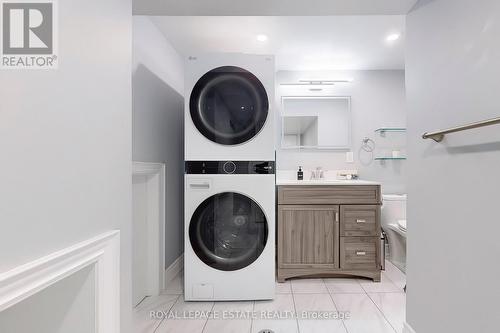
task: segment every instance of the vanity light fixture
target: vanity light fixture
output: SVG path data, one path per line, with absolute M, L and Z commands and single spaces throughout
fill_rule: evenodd
M 314 85 L 325 86 L 332 86 L 336 84 L 332 82 L 319 81 L 315 81 L 313 82 L 307 82 L 289 83 L 280 83 L 280 85 L 285 86 L 310 86 Z
M 279 85 L 285 85 L 302 86 L 300 85 L 308 86 L 312 85 L 327 86 L 332 86 L 338 83 L 349 83 L 353 82 L 353 78 L 349 78 L 347 79 L 330 80 L 318 79 L 302 79 L 298 80 L 298 83 L 282 83 Z
M 300 79 L 299 81 L 300 83 L 319 84 L 328 84 L 343 83 L 347 83 L 352 82 L 352 79 L 340 79 L 332 80 L 314 79 Z
M 389 35 L 386 37 L 386 39 L 388 42 L 393 42 L 399 39 L 402 36 L 398 33 L 394 33 Z

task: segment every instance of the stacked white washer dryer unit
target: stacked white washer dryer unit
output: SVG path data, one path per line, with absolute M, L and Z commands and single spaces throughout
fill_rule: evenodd
M 275 155 L 274 142 L 274 57 L 239 54 L 212 54 L 189 57 L 186 64 L 185 125 L 185 211 L 184 296 L 187 301 L 208 300 L 245 300 L 270 299 L 274 298 L 275 278 Z

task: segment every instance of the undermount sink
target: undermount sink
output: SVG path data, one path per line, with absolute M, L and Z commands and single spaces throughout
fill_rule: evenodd
M 340 182 L 345 180 L 338 179 L 311 179 L 308 181 L 319 182 Z M 348 179 L 344 179 L 346 180 Z
M 302 182 L 319 183 L 338 183 L 346 180 L 332 179 L 310 179 L 308 180 L 302 180 Z

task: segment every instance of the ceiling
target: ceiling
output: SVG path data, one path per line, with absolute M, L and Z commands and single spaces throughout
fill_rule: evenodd
M 257 54 L 272 54 L 276 56 L 276 70 L 365 70 L 388 69 L 404 69 L 404 39 L 405 15 L 389 15 L 387 16 L 300 16 L 222 16 L 156 16 L 151 18 L 177 51 L 185 56 L 208 52 L 237 52 Z M 385 37 L 394 33 L 401 34 L 401 39 L 389 43 Z M 258 34 L 264 34 L 269 38 L 264 42 L 256 40 Z
M 133 13 L 136 15 L 198 15 L 198 16 L 209 15 L 224 16 L 229 15 L 255 16 L 308 15 L 400 15 L 407 14 L 418 0 L 300 0 L 254 0 L 250 1 L 236 0 L 133 0 Z

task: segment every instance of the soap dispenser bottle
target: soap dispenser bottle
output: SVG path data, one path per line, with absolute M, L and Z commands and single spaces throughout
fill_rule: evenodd
M 303 180 L 303 173 L 302 168 L 300 165 L 297 173 L 297 180 Z

